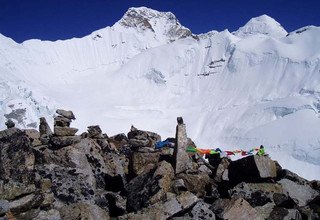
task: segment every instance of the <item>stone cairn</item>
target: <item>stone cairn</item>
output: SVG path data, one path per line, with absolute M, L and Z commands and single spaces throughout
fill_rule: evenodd
M 320 181 L 308 181 L 285 169 L 267 156 L 253 155 L 234 161 L 224 157 L 206 161 L 198 154 L 186 154 L 186 148 L 195 145 L 191 139 L 187 137 L 186 128 L 182 118 L 178 118 L 175 138 L 167 138 L 176 144 L 157 149 L 155 147 L 157 142 L 161 141 L 161 136 L 153 132 L 140 130 L 132 126 L 129 132 L 110 136 L 104 134 L 98 125 L 89 126 L 87 132 L 77 135 L 78 129 L 69 127 L 75 117 L 72 111 L 57 110 L 58 116 L 54 117 L 54 132 L 52 132 L 45 118 L 40 118 L 39 131 L 33 129 L 21 130 L 8 123 L 8 128 L 0 132 L 0 220 L 10 219 L 59 220 L 88 219 L 92 220 L 101 219 L 264 219 L 320 219 Z

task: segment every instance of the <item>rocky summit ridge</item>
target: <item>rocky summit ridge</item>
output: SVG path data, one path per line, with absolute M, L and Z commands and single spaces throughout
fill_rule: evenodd
M 153 33 L 154 37 L 159 38 L 160 37 L 167 39 L 171 42 L 176 40 L 192 36 L 192 37 L 197 38 L 190 30 L 182 25 L 173 13 L 169 12 L 161 12 L 145 7 L 130 7 L 124 15 L 113 27 L 121 30 L 121 27 L 124 27 L 126 29 L 135 29 L 138 33 L 151 32 Z
M 77 135 L 77 129 L 69 126 L 75 118 L 73 111 L 57 110 L 54 119 L 54 129 L 53 133 L 44 117 L 40 119 L 39 131 L 34 129 L 21 130 L 15 127 L 13 122 L 8 121 L 6 130 L 0 131 L 0 219 L 35 219 L 39 220 L 60 219 L 203 219 L 320 219 L 320 181 L 308 181 L 285 169 L 266 155 L 253 155 L 234 161 L 227 158 L 209 157 L 209 163 L 197 154 L 188 154 L 185 148 L 196 145 L 187 137 L 186 128 L 182 118 L 178 118 L 175 138 L 168 138 L 172 144 L 157 149 L 156 145 L 161 141 L 161 136 L 153 132 L 140 130 L 132 126 L 128 134 L 120 134 L 110 137 L 102 132 L 98 125 L 89 126 L 87 132 Z

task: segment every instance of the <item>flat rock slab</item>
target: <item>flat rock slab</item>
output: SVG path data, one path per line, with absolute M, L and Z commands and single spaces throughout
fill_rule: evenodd
M 74 136 L 78 130 L 77 128 L 64 127 L 56 126 L 54 128 L 54 134 L 57 136 Z
M 210 207 L 208 204 L 202 201 L 199 201 L 188 213 L 182 216 L 178 217 L 174 217 L 173 220 L 190 220 L 194 219 L 209 220 L 215 220 L 215 214 L 209 209 Z
M 69 127 L 71 122 L 71 119 L 66 118 L 62 116 L 56 116 L 54 119 L 54 126 L 67 127 Z
M 67 136 L 61 137 L 58 136 L 50 138 L 51 146 L 50 148 L 54 149 L 58 149 L 64 147 L 78 143 L 81 141 L 81 136 Z
M 288 179 L 283 179 L 278 182 L 282 185 L 282 186 L 285 192 L 287 192 L 292 199 L 296 201 L 299 206 L 304 206 L 313 199 L 319 195 L 319 194 L 316 190 L 312 189 L 309 185 L 305 185 L 299 184 Z
M 158 203 L 146 208 L 139 212 L 135 214 L 131 213 L 125 216 L 121 219 L 137 220 L 139 219 L 143 219 L 152 220 L 150 219 L 164 220 L 169 218 L 173 216 L 178 213 L 188 209 L 197 203 L 199 200 L 195 195 L 189 192 L 185 192 L 175 197 L 173 197 L 169 199 L 163 203 Z
M 25 196 L 18 199 L 10 202 L 10 211 L 14 212 L 15 213 L 19 213 L 27 211 L 31 209 L 32 208 L 39 207 L 43 200 L 43 196 L 40 194 L 31 194 L 26 196 Z
M 258 213 L 247 201 L 243 199 L 239 199 L 235 200 L 234 199 L 230 201 L 225 208 L 222 215 L 223 217 L 223 219 L 237 219 L 256 220 L 262 220 L 262 218 Z
M 57 114 L 62 116 L 68 119 L 75 119 L 75 117 L 72 111 L 68 111 L 60 109 L 57 109 L 56 112 Z
M 79 202 L 81 203 L 77 203 L 62 207 L 59 211 L 62 218 L 63 219 L 77 219 L 96 220 L 106 220 L 110 219 L 110 217 L 108 213 L 97 205 L 89 204 L 90 203 Z
M 281 184 L 267 183 L 244 183 L 244 182 L 239 184 L 230 190 L 229 191 L 230 196 L 233 198 L 242 198 L 249 202 L 251 206 L 255 207 L 258 206 L 262 206 L 270 202 L 274 199 L 274 194 L 279 195 L 283 195 L 283 190 Z

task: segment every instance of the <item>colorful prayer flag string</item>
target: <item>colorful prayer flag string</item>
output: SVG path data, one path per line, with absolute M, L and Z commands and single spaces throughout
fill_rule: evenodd
M 218 148 L 214 150 L 215 149 L 203 149 L 190 146 L 185 150 L 189 153 L 212 154 L 220 154 L 228 156 L 232 156 L 238 154 L 242 155 L 240 156 L 244 156 L 253 155 L 256 151 L 258 155 L 265 155 L 265 151 L 263 146 L 261 144 L 260 148 L 256 147 L 251 149 L 247 151 L 238 149 L 237 150 L 229 151 L 222 151 Z

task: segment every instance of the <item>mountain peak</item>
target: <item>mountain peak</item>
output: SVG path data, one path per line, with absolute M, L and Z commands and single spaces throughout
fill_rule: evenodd
M 173 13 L 169 12 L 161 12 L 145 7 L 130 7 L 124 15 L 115 25 L 116 27 L 127 28 L 132 28 L 140 33 L 149 32 L 147 31 L 155 33 L 156 38 L 159 37 L 163 38 L 164 37 L 169 39 L 169 41 L 173 41 L 177 39 L 184 38 L 192 35 L 191 31 L 187 28 L 181 25 L 180 23 Z
M 233 32 L 236 36 L 243 37 L 248 36 L 254 34 L 262 34 L 270 36 L 276 38 L 284 37 L 288 34 L 286 30 L 281 26 L 281 24 L 276 21 L 276 20 L 269 16 L 264 14 L 264 15 L 250 19 L 245 25 L 237 30 L 237 31 Z

